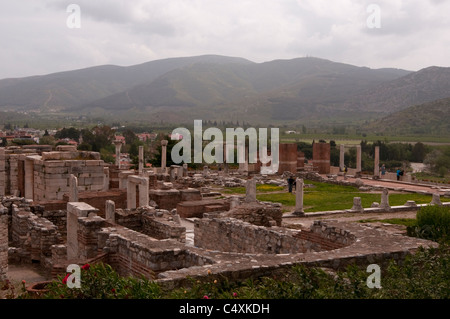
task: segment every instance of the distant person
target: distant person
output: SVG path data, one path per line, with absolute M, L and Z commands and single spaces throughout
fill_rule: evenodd
M 347 176 L 348 169 L 346 165 L 344 165 L 344 170 L 343 168 L 344 175 L 344 179 L 347 179 L 346 174 Z
M 295 181 L 295 179 L 291 176 L 290 176 L 287 181 L 288 181 L 288 185 L 289 193 L 292 193 L 293 186 L 296 184 Z
M 397 176 L 397 177 L 398 182 L 400 179 L 401 174 L 402 176 L 401 172 L 402 172 L 399 167 L 396 172 Z
M 386 172 L 386 169 L 385 164 L 383 164 L 380 170 L 381 170 L 381 176 L 384 177 Z

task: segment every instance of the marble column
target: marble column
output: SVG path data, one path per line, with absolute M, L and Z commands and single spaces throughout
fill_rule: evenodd
M 304 193 L 304 183 L 303 179 L 297 178 L 296 181 L 296 196 L 295 209 L 294 214 L 297 215 L 304 215 L 303 197 Z
M 380 151 L 380 147 L 378 146 L 375 147 L 374 164 L 374 176 L 379 177 L 379 163 Z

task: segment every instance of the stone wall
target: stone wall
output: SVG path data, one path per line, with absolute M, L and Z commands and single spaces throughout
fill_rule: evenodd
M 48 220 L 57 227 L 58 232 L 59 232 L 64 240 L 65 241 L 67 233 L 67 227 L 66 229 L 67 219 L 67 209 L 53 210 L 45 210 L 45 206 L 39 205 L 31 205 L 31 212 L 37 216 L 44 218 Z
M 78 193 L 78 199 L 80 202 L 84 202 L 99 210 L 98 211 L 98 215 L 105 218 L 105 203 L 107 200 L 111 200 L 115 202 L 116 208 L 126 209 L 127 205 L 127 190 L 116 189 L 115 190 L 103 191 L 88 191 Z M 68 194 L 64 194 L 63 199 L 66 203 L 70 200 Z
M 6 194 L 7 182 L 6 175 L 6 159 L 5 148 L 0 148 L 0 196 L 5 196 Z
M 227 252 L 262 254 L 304 253 L 314 251 L 321 251 L 334 248 L 339 248 L 349 244 L 352 240 L 347 233 L 341 234 L 340 230 L 332 230 L 319 224 L 312 231 L 302 235 L 302 231 L 293 231 L 277 227 L 268 228 L 257 226 L 238 220 L 230 218 L 214 218 L 210 219 L 196 220 L 194 231 L 195 235 L 194 240 L 195 246 L 207 249 L 212 249 Z M 342 240 L 342 244 L 332 248 L 332 238 L 336 239 L 341 237 L 348 238 Z
M 138 232 L 142 232 L 142 218 L 141 220 L 142 213 L 141 211 L 134 209 L 135 210 L 121 209 L 116 209 L 115 212 L 115 220 L 116 224 L 117 224 L 130 229 Z
M 44 267 L 48 267 L 51 262 L 51 250 L 52 245 L 61 244 L 63 239 L 56 226 L 47 219 L 38 216 L 34 214 L 28 209 L 19 208 L 13 204 L 12 209 L 11 236 L 11 245 L 13 248 L 11 249 L 9 259 L 18 262 L 23 262 L 27 263 L 34 262 L 40 262 Z
M 327 250 L 331 250 L 341 248 L 349 245 L 356 240 L 355 236 L 347 231 L 333 227 L 327 226 L 327 224 L 321 221 L 314 221 L 313 225 L 311 226 L 310 231 L 302 231 L 294 235 L 296 237 L 301 239 L 306 240 L 318 245 L 319 249 L 322 251 Z
M 175 222 L 173 218 L 174 215 L 167 211 L 144 208 L 139 208 L 135 210 L 126 210 L 118 209 L 115 213 L 116 224 L 120 225 L 159 240 L 166 239 L 172 239 L 184 243 L 186 240 L 186 228 Z
M 112 267 L 120 274 L 124 276 L 132 275 L 135 276 L 143 276 L 154 279 L 157 272 L 161 272 L 211 263 L 214 261 L 186 250 L 182 244 L 178 244 L 174 241 L 157 241 L 149 237 L 125 228 L 106 228 L 99 232 L 99 247 L 103 247 L 103 252 L 108 253 L 108 260 Z
M 181 202 L 181 195 L 180 191 L 175 189 L 170 189 L 172 190 L 150 190 L 149 193 L 149 199 L 154 201 L 158 206 L 156 206 L 160 209 L 164 209 L 169 210 L 176 208 L 178 203 Z
M 34 160 L 34 200 L 38 201 L 59 200 L 63 199 L 64 194 L 69 193 L 69 178 L 72 173 L 78 180 L 78 191 L 102 191 L 104 187 L 104 170 L 103 172 L 104 162 L 101 160 Z
M 7 210 L 0 204 L 0 281 L 5 280 L 8 269 L 8 221 Z
M 97 256 L 98 252 L 98 235 L 101 229 L 109 225 L 104 219 L 99 216 L 91 216 L 89 217 L 79 217 L 78 220 L 78 256 L 83 260 L 91 259 Z
M 227 211 L 230 209 L 230 205 L 229 201 L 223 200 L 202 200 L 200 201 L 191 201 L 181 202 L 176 206 L 178 215 L 183 218 L 194 218 L 192 217 L 202 218 L 204 213 L 208 213 L 218 211 Z
M 283 213 L 281 208 L 258 204 L 256 203 L 245 203 L 227 212 L 222 214 L 224 217 L 228 217 L 237 219 L 242 220 L 251 224 L 259 226 L 271 227 L 272 226 L 281 226 L 282 222 L 282 217 Z
M 159 239 L 173 239 L 183 243 L 187 242 L 186 241 L 186 229 L 187 228 L 183 227 L 167 217 L 157 217 L 155 214 L 146 212 L 141 215 L 142 227 L 142 233 L 154 238 Z

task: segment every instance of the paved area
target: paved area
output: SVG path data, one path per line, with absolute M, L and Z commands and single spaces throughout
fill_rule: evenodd
M 450 190 L 444 186 L 431 185 L 421 184 L 417 184 L 404 182 L 400 182 L 388 180 L 381 180 L 364 179 L 364 178 L 360 180 L 366 185 L 369 186 L 379 186 L 388 188 L 393 189 L 395 188 L 402 189 L 406 191 L 419 192 L 438 193 L 442 195 L 446 192 L 450 192 Z M 351 182 L 355 182 L 356 178 L 347 178 L 347 181 Z M 344 180 L 343 176 L 338 176 L 338 180 Z M 326 177 L 324 174 L 323 176 L 325 179 Z
M 315 220 L 334 220 L 342 222 L 357 222 L 361 220 L 381 220 L 395 218 L 407 218 L 412 219 L 416 218 L 417 211 L 410 211 L 408 212 L 384 213 L 351 213 L 335 214 L 327 216 L 308 217 L 294 218 L 287 218 L 283 219 L 283 226 L 290 227 L 309 228 Z M 381 228 L 391 229 L 393 227 L 399 229 L 396 225 L 388 224 Z M 404 231 L 406 227 L 401 226 Z M 390 225 L 393 226 L 391 227 L 387 227 Z
M 48 280 L 49 278 L 44 274 L 42 272 L 37 265 L 31 264 L 27 264 L 19 265 L 9 264 L 8 267 L 8 274 L 7 272 L 8 279 L 14 287 L 14 291 L 16 296 L 22 292 L 22 281 L 25 280 L 27 286 L 32 283 L 34 283 Z M 0 290 L 0 299 L 7 298 L 7 295 L 11 293 L 12 290 Z M 3 287 L 0 283 L 0 289 Z

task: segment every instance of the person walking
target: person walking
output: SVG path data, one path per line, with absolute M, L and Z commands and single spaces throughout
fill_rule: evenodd
M 381 167 L 380 172 L 381 170 L 381 177 L 384 178 L 386 172 L 386 168 L 384 163 Z
M 396 172 L 397 176 L 397 181 L 401 180 L 400 179 L 401 171 L 399 167 Z
M 292 190 L 295 183 L 295 178 L 294 180 L 293 176 L 290 176 L 287 181 L 288 181 L 288 185 L 289 193 L 292 193 Z

